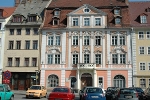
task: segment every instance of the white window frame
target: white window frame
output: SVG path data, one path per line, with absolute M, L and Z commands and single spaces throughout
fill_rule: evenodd
M 140 86 L 141 88 L 145 88 L 146 86 L 146 79 L 142 78 L 140 80 Z M 142 82 L 145 82 L 145 85 L 141 85 Z
M 144 39 L 144 32 L 143 31 L 139 31 L 138 34 L 138 39 Z
M 139 54 L 141 55 L 145 54 L 145 47 L 141 46 L 140 48 L 139 46 Z
M 55 45 L 60 45 L 61 41 L 61 36 L 60 35 L 56 35 L 55 38 Z M 60 38 L 57 38 L 58 37 Z
M 54 16 L 56 16 L 60 15 L 60 11 L 56 10 L 54 12 Z
M 120 53 L 120 54 L 116 53 L 112 53 L 114 54 L 111 54 L 112 60 L 112 64 L 122 64 L 126 64 L 126 61 L 127 58 L 125 53 Z M 118 60 L 114 60 L 117 62 L 115 63 L 113 63 L 113 59 L 115 59 L 116 58 Z M 121 55 L 125 55 L 125 59 L 124 57 L 121 58 L 121 56 Z M 126 60 L 124 61 L 121 63 L 121 59 L 123 60 Z M 113 58 L 113 55 L 116 55 L 115 58 Z M 124 62 L 125 63 L 123 63 L 123 62 Z
M 141 71 L 145 71 L 146 69 L 146 63 L 144 62 L 140 62 L 139 65 L 139 70 Z M 144 67 L 144 65 L 145 65 L 145 66 Z M 144 68 L 145 68 L 145 69 L 144 70 Z
M 79 36 L 74 35 L 73 37 L 72 35 L 72 45 L 75 45 L 73 46 L 79 45 Z M 74 39 L 74 37 L 75 37 L 75 38 Z M 76 39 L 76 37 L 77 37 L 77 38 Z M 77 41 L 78 41 L 78 42 L 77 43 Z
M 116 46 L 114 45 L 118 45 L 118 35 L 112 35 L 111 38 L 111 45 Z M 113 39 L 113 37 L 114 37 L 114 38 Z M 117 38 L 116 39 L 116 37 L 117 37 Z M 117 41 L 116 42 L 116 40 L 117 40 Z M 113 41 L 113 42 L 112 43 L 112 41 Z
M 104 77 L 102 76 L 98 76 L 98 80 L 97 78 L 98 82 L 98 87 L 99 87 L 103 89 L 104 89 Z M 102 87 L 100 87 L 100 85 L 99 80 L 100 82 L 99 78 L 102 78 Z
M 84 14 L 85 13 L 89 13 L 91 10 L 90 9 L 86 7 L 86 8 L 83 9 Z
M 83 54 L 84 62 L 84 63 L 90 63 L 90 58 L 90 54 Z M 86 62 L 85 61 L 85 55 L 88 55 L 89 57 L 86 58 Z M 87 60 L 88 58 L 88 62 Z
M 79 18 L 75 17 L 73 17 L 72 20 L 72 26 L 79 26 Z M 78 20 L 75 20 L 76 19 Z
M 126 39 L 125 35 L 119 35 L 119 44 L 121 45 L 126 45 Z M 122 40 L 122 44 L 121 43 Z M 121 38 L 122 37 L 124 38 Z
M 84 40 L 83 45 L 90 45 L 90 36 L 84 36 L 83 42 Z M 89 37 L 87 38 L 84 37 Z
M 150 70 L 150 62 L 146 65 L 148 66 L 148 70 Z
M 97 26 L 101 26 L 102 24 L 102 19 L 99 17 L 95 17 L 95 20 L 95 24 L 93 25 Z M 98 19 L 100 20 L 96 20 L 96 19 Z M 97 23 L 98 23 L 98 24 L 97 25 Z
M 142 23 L 147 23 L 147 16 L 145 15 L 141 15 L 140 18 L 141 23 L 144 24 Z
M 101 46 L 102 44 L 102 36 L 95 36 L 95 45 L 97 46 Z
M 150 39 L 150 31 L 147 31 L 146 34 L 146 39 Z
M 51 64 L 51 63 L 48 63 L 48 55 L 52 55 L 52 60 L 52 64 L 62 64 L 61 63 L 61 54 L 56 54 L 58 53 L 54 54 L 47 54 L 47 64 Z M 60 56 L 59 59 L 59 63 L 57 60 L 57 63 L 56 63 L 55 58 L 56 60 L 56 55 L 59 55 Z M 57 59 L 58 59 L 58 58 L 57 57 Z
M 98 64 L 102 64 L 102 54 L 100 52 L 99 54 L 95 54 L 95 63 Z M 98 57 L 98 62 L 99 62 L 101 63 L 97 63 L 97 59 L 96 61 L 97 58 L 96 55 L 100 55 L 100 57 Z M 99 61 L 99 59 L 100 59 L 100 60 Z
M 115 17 L 115 23 L 116 25 L 120 25 L 121 23 L 121 18 L 117 17 L 116 19 Z
M 84 21 L 83 25 L 86 26 L 90 26 L 90 21 L 90 17 L 84 17 L 83 20 L 84 18 L 83 22 Z M 85 20 L 85 19 L 89 19 L 89 20 Z M 87 25 L 87 23 L 88 23 L 88 24 Z
M 48 36 L 48 44 L 49 46 L 54 45 L 54 36 Z
M 75 63 L 77 59 L 77 62 L 76 64 L 79 63 L 79 54 L 75 54 L 77 53 L 73 54 L 72 55 L 72 64 L 74 64 L 73 61 L 74 63 L 73 59 L 74 59 L 73 55 L 77 55 L 77 58 L 75 56 Z
M 114 14 L 116 15 L 120 15 L 120 9 L 114 9 Z

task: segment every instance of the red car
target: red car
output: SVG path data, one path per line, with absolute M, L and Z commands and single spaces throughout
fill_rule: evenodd
M 58 86 L 60 87 L 55 87 L 49 95 L 48 100 L 74 100 L 75 99 L 75 95 L 71 88 L 64 86 Z

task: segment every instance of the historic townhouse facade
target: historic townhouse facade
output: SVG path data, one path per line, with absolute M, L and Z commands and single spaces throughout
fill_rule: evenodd
M 0 85 L 2 82 L 2 77 L 3 63 L 4 59 L 3 61 L 4 53 L 4 48 L 5 34 L 5 25 L 10 18 L 11 14 L 13 13 L 16 8 L 14 7 L 0 7 Z
M 52 1 L 45 11 L 45 16 L 43 25 L 41 31 L 42 31 L 41 52 L 41 73 L 40 84 L 45 85 L 48 89 L 59 85 L 64 86 L 68 86 L 73 88 L 80 89 L 86 86 L 97 86 L 101 87 L 105 89 L 109 86 L 128 87 L 132 87 L 132 76 L 131 41 L 131 33 L 129 17 L 128 4 L 128 0 L 106 0 L 102 2 L 101 0 L 92 1 L 88 0 L 77 0 L 75 4 L 73 0 L 58 0 L 56 1 Z
M 134 85 L 138 87 L 142 87 L 144 89 L 150 86 L 150 60 L 149 62 L 150 56 L 150 2 L 130 2 L 129 4 L 130 16 L 132 31 L 132 45 L 133 61 L 133 65 L 134 73 L 133 71 L 134 81 Z
M 10 81 L 9 85 L 10 85 L 12 89 L 17 90 L 24 90 L 28 88 L 33 84 L 39 84 L 39 77 L 38 77 L 40 69 L 39 67 L 40 63 L 39 59 L 40 59 L 40 33 L 39 29 L 43 21 L 43 15 L 44 9 L 50 1 L 48 0 L 16 0 L 16 5 L 18 5 L 18 6 L 10 19 L 7 23 L 6 26 L 5 40 L 4 59 L 4 63 L 3 72 L 7 71 L 7 70 L 11 72 L 12 75 Z

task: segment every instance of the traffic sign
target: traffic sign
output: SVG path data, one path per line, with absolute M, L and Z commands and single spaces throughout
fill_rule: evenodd
M 38 78 L 38 76 L 31 76 L 31 78 L 39 79 Z
M 7 70 L 7 71 L 4 72 L 4 79 L 10 79 L 11 77 L 11 72 Z
M 8 83 L 6 84 L 10 83 L 10 80 L 9 79 L 5 79 L 4 78 L 3 83 Z

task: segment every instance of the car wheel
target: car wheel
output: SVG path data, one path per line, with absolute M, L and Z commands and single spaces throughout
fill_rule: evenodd
M 40 94 L 39 99 L 43 98 L 42 97 L 42 94 Z
M 15 97 L 11 96 L 10 100 L 14 100 L 14 98 Z
M 47 98 L 47 92 L 44 97 Z

